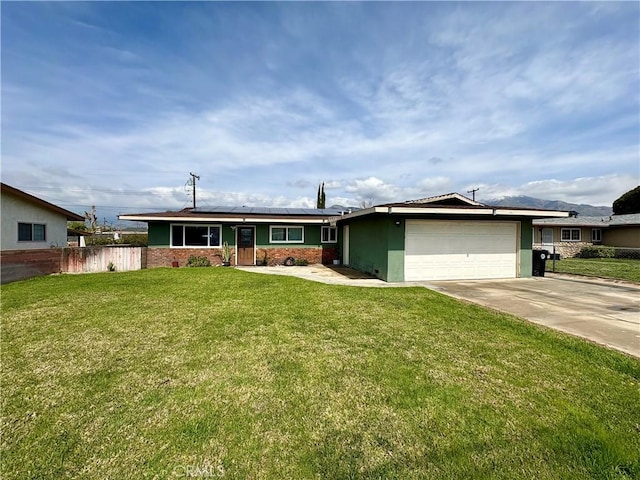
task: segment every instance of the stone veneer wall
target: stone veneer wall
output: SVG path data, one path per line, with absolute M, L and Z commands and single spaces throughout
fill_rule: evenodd
M 287 257 L 292 257 L 297 260 L 304 259 L 311 264 L 316 264 L 320 263 L 329 264 L 338 258 L 338 249 L 335 247 L 309 247 L 305 248 L 285 247 L 258 247 L 256 250 L 256 261 L 259 265 L 263 261 L 265 250 L 267 254 L 267 265 L 282 265 Z M 206 257 L 211 261 L 212 265 L 220 265 L 221 261 L 220 257 L 221 249 L 211 248 L 202 249 L 194 248 L 153 248 L 148 248 L 147 255 L 147 268 L 162 267 L 171 267 L 173 261 L 178 261 L 180 267 L 186 266 L 189 257 L 193 255 Z M 231 264 L 235 265 L 235 257 Z M 233 246 L 230 251 L 235 252 Z
M 555 253 L 560 255 L 561 258 L 567 258 L 574 257 L 578 256 L 583 247 L 594 245 L 590 242 L 555 242 Z M 548 245 L 534 244 L 533 247 L 535 249 L 548 249 Z M 551 250 L 550 253 L 554 253 Z

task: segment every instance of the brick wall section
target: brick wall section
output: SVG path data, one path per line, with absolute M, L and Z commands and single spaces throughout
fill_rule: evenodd
M 206 257 L 210 260 L 212 265 L 221 265 L 221 254 L 222 250 L 219 248 L 207 248 L 203 249 L 193 248 L 179 248 L 175 249 L 169 248 L 147 248 L 147 268 L 164 267 L 171 267 L 173 261 L 177 261 L 180 267 L 186 266 L 190 256 Z M 235 251 L 231 248 L 232 253 Z
M 322 263 L 325 264 L 332 264 L 334 260 L 338 260 L 339 259 L 339 255 L 338 248 L 336 247 L 324 247 L 322 250 Z
M 62 248 L 49 248 L 47 249 L 16 250 L 0 251 L 0 279 L 2 284 L 33 277 L 47 275 L 61 272 Z
M 338 250 L 334 247 L 301 248 L 289 247 L 282 248 L 257 248 L 256 253 L 256 260 L 259 265 L 264 260 L 264 252 L 267 251 L 267 261 L 268 265 L 282 265 L 288 256 L 297 259 L 305 259 L 311 264 L 316 264 L 320 263 L 329 264 L 338 258 Z M 221 261 L 220 257 L 221 249 L 195 249 L 148 248 L 147 253 L 147 268 L 162 267 L 171 267 L 173 261 L 177 261 L 180 267 L 186 266 L 188 259 L 191 255 L 199 256 L 203 256 L 209 259 L 213 265 L 220 265 Z M 234 252 L 233 248 L 230 249 Z

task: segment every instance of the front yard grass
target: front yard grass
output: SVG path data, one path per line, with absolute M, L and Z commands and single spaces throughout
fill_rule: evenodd
M 2 384 L 2 429 L 0 478 L 6 479 L 54 479 L 235 478 L 242 479 L 451 478 L 554 479 L 565 478 L 640 478 L 640 360 L 483 308 L 466 304 L 422 288 L 362 288 L 324 285 L 294 278 L 262 275 L 221 268 L 163 269 L 124 273 L 52 276 L 2 286 L 1 378 Z
M 565 258 L 555 262 L 555 272 L 616 279 L 625 280 L 637 283 L 640 283 L 640 260 L 628 259 L 606 258 Z M 553 261 L 548 260 L 545 265 L 546 271 L 553 272 Z

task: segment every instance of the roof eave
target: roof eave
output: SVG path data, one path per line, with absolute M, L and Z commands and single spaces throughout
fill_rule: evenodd
M 342 220 L 348 220 L 362 216 L 374 214 L 375 213 L 405 215 L 439 215 L 474 216 L 513 216 L 535 218 L 562 218 L 570 216 L 568 211 L 536 210 L 504 209 L 491 207 L 475 208 L 462 208 L 458 207 L 454 208 L 440 207 L 413 207 L 391 206 L 379 206 L 377 207 L 372 207 L 342 216 L 329 218 L 332 224 Z
M 59 214 L 65 216 L 67 221 L 84 221 L 85 218 L 77 214 L 42 199 L 4 183 L 1 183 L 1 190 L 20 198 L 30 203 L 40 206 L 40 207 Z

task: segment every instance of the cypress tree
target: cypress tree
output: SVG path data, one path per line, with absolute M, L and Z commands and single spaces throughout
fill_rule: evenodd
M 317 197 L 316 208 L 320 209 L 324 209 L 326 204 L 326 197 L 324 189 L 324 182 L 322 182 L 318 187 Z

